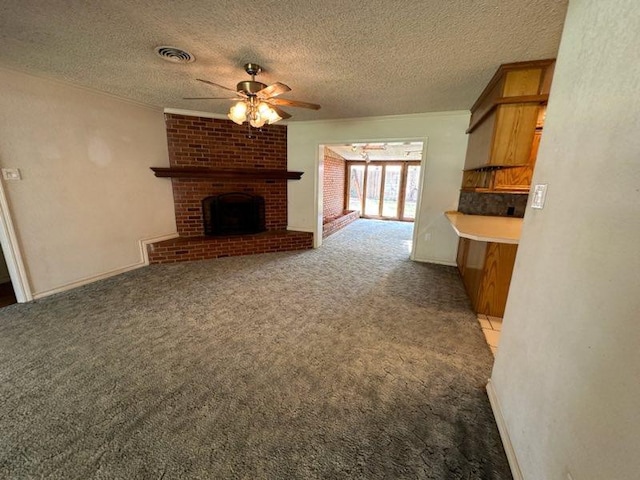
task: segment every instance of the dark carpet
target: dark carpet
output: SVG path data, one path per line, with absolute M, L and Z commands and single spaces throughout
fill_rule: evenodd
M 511 479 L 509 469 L 484 389 L 493 360 L 454 268 L 413 262 L 408 259 L 412 225 L 405 223 L 360 220 L 327 239 L 321 250 L 261 255 L 144 268 L 28 304 L 13 305 L 0 310 L 0 477 L 13 479 L 50 478 L 105 479 Z

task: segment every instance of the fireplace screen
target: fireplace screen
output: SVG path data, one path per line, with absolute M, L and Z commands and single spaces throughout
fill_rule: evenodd
M 205 234 L 210 236 L 255 233 L 265 231 L 265 214 L 264 197 L 242 193 L 228 193 L 205 198 L 202 202 L 204 227 Z

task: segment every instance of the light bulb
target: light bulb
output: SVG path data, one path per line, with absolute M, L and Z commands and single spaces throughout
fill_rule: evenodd
M 230 109 L 228 116 L 231 120 L 238 124 L 242 124 L 246 120 L 247 106 L 244 101 L 240 101 L 233 105 Z

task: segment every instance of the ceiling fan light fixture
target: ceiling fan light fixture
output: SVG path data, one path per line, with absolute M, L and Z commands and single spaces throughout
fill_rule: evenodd
M 258 112 L 262 118 L 264 118 L 268 124 L 272 124 L 282 119 L 282 117 L 269 105 L 265 102 L 261 102 L 258 106 Z
M 232 106 L 229 111 L 228 116 L 231 120 L 240 125 L 246 121 L 247 115 L 247 110 L 248 110 L 246 102 L 242 101 L 239 101 Z
M 257 112 L 255 112 L 255 113 L 251 115 L 249 119 L 249 123 L 252 127 L 257 128 L 261 128 L 266 122 L 266 118 L 264 118 Z
M 269 119 L 268 117 L 268 122 L 269 124 L 273 124 L 281 120 L 282 120 L 282 118 L 275 110 L 271 110 L 271 113 Z
M 271 114 L 272 110 L 269 106 L 269 105 L 264 102 L 260 102 L 258 105 L 257 109 L 257 113 L 263 118 L 267 120 L 268 120 Z
M 280 106 L 289 106 L 319 110 L 321 105 L 300 101 L 278 98 L 278 96 L 291 90 L 287 85 L 279 82 L 268 85 L 256 81 L 255 76 L 261 72 L 262 68 L 256 64 L 250 63 L 245 65 L 245 71 L 251 76 L 251 80 L 243 81 L 238 83 L 235 90 L 205 79 L 195 79 L 211 86 L 234 93 L 235 97 L 187 97 L 186 100 L 201 100 L 205 99 L 216 100 L 237 100 L 235 104 L 231 106 L 227 115 L 230 120 L 240 125 L 247 121 L 253 128 L 259 128 L 266 124 L 272 124 L 292 116 L 278 107 Z

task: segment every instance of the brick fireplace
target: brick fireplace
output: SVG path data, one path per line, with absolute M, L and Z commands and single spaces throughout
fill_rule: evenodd
M 171 114 L 165 114 L 166 122 L 170 168 L 154 168 L 156 176 L 169 177 L 172 184 L 178 238 L 155 243 L 148 246 L 149 263 L 169 263 L 231 256 L 312 248 L 313 237 L 312 233 L 287 231 L 287 182 L 297 178 L 293 172 L 287 172 L 287 126 L 275 125 L 264 126 L 260 131 L 253 130 L 249 139 L 247 125 L 241 126 L 227 120 Z M 240 194 L 259 197 L 264 200 L 264 233 L 207 236 L 204 227 L 202 203 L 204 199 L 227 194 Z

